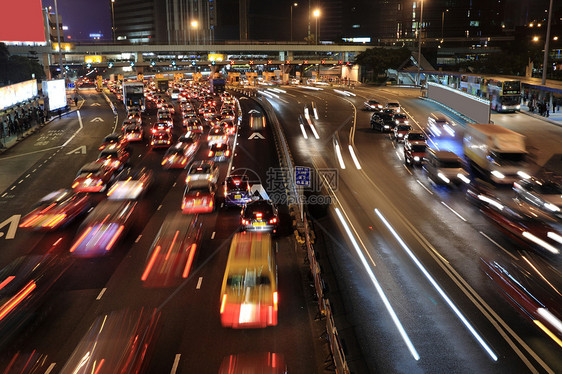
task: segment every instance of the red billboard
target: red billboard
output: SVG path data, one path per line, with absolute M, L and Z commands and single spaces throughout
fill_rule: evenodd
M 45 42 L 44 16 L 42 9 L 42 4 L 41 0 L 15 0 L 13 1 L 2 1 L 2 22 L 0 22 L 0 41 L 9 42 Z

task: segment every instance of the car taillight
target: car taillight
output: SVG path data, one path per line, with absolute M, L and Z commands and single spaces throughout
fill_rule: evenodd
M 274 309 L 277 310 L 278 308 L 278 292 L 274 292 L 273 295 L 273 299 Z
M 98 148 L 100 151 L 104 149 L 104 145 L 102 145 Z
M 226 157 L 229 157 L 230 155 L 230 150 L 227 150 L 225 154 L 226 154 Z
M 263 215 L 263 214 L 258 212 L 257 214 L 256 212 L 256 218 L 258 219 L 262 219 Z
M 270 224 L 274 224 L 277 223 L 277 218 L 273 217 L 275 218 L 270 219 L 269 222 Z
M 249 223 L 249 221 L 245 219 L 242 219 L 241 221 L 242 225 L 248 225 Z
M 209 151 L 208 157 L 212 157 L 214 153 L 211 149 L 211 151 Z
M 227 299 L 227 294 L 223 294 L 220 310 L 220 314 L 222 314 L 224 311 Z

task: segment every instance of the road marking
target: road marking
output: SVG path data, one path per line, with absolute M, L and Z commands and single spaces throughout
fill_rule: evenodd
M 83 129 L 83 123 L 81 117 L 80 112 L 78 109 L 76 112 L 78 116 L 80 126 L 78 130 L 60 147 L 65 147 L 78 133 L 79 132 Z
M 158 210 L 160 210 L 162 208 L 162 204 L 161 203 L 157 209 Z
M 211 239 L 214 239 L 215 237 L 216 232 L 213 232 L 211 236 Z
M 261 140 L 265 139 L 265 137 L 259 133 L 257 132 L 255 132 L 251 134 L 248 139 L 251 140 L 258 138 L 259 139 L 263 139 Z
M 335 149 L 337 158 L 341 169 L 345 169 L 346 167 L 342 156 L 340 147 L 336 139 L 335 144 Z
M 361 166 L 358 159 L 355 154 L 355 153 L 351 144 L 347 146 L 349 147 L 348 148 L 352 158 L 355 165 L 358 170 L 361 169 Z
M 3 198 L 4 197 L 8 194 L 7 193 L 6 191 L 1 197 Z
M 414 175 L 413 174 L 406 165 L 403 164 L 403 166 L 410 175 Z
M 136 238 L 135 243 L 138 243 L 140 240 L 142 236 L 142 234 L 141 234 Z
M 35 169 L 31 172 L 33 173 L 38 169 Z
M 395 152 L 399 159 L 402 160 L 401 157 L 401 156 L 398 151 L 397 149 Z
M 50 374 L 52 370 L 53 370 L 56 365 L 56 363 L 52 363 L 48 368 L 45 373 L 46 374 Z
M 176 374 L 176 373 L 179 363 L 181 356 L 181 354 L 176 354 L 175 357 L 174 361 L 170 374 Z
M 89 122 L 104 122 L 104 120 L 100 117 L 96 117 L 94 118 Z
M 101 106 L 101 104 L 99 103 L 92 103 L 91 106 Z
M 26 178 L 30 177 L 31 174 L 28 174 L 24 177 Z
M 516 260 L 518 260 L 518 258 L 511 253 L 506 249 L 483 232 L 481 231 L 479 231 L 479 233 L 502 250 L 507 254 Z
M 51 147 L 46 149 L 34 151 L 22 154 L 15 155 L 13 156 L 3 157 L 0 159 L 5 160 L 20 157 L 29 155 L 42 152 L 45 152 L 54 149 L 62 147 L 60 146 L 54 146 L 56 147 Z
M 96 299 L 96 300 L 100 300 L 104 294 L 107 289 L 108 288 L 103 288 L 98 295 Z
M 178 182 L 174 182 L 173 187 L 175 187 L 177 183 Z
M 300 127 L 301 131 L 305 140 L 309 138 L 308 137 L 306 133 L 306 131 L 303 124 L 301 122 Z
M 196 289 L 200 289 L 201 287 L 202 282 L 203 278 L 204 277 L 199 277 L 198 282 L 196 288 Z
M 10 190 L 10 191 L 15 189 L 16 188 L 15 184 Z
M 467 222 L 468 221 L 457 212 L 445 203 L 446 202 L 441 201 L 441 203 L 456 215 L 465 222 Z
M 77 154 L 86 154 L 86 146 L 84 145 L 82 145 L 66 153 L 66 155 Z
M 23 181 L 23 180 L 21 180 L 17 182 L 19 183 L 17 184 L 21 184 Z
M 421 186 L 428 192 L 432 195 L 435 194 L 430 190 L 418 179 L 416 179 L 417 183 Z

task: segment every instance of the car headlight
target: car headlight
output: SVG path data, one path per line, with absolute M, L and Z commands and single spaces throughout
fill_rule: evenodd
M 504 179 L 505 177 L 505 175 L 504 175 L 500 172 L 496 170 L 495 170 L 491 172 L 492 175 L 499 179 Z
M 505 110 L 507 107 L 504 105 L 501 106 L 502 110 Z
M 399 137 L 403 137 L 403 134 L 399 133 L 398 136 Z
M 460 180 L 467 184 L 471 183 L 470 182 L 470 179 L 465 176 L 464 174 L 460 173 L 458 173 L 457 176 Z
M 544 202 L 544 207 L 549 210 L 553 212 L 559 212 L 560 210 L 560 208 L 552 203 L 546 202 L 545 204 Z
M 414 161 L 419 162 L 420 161 L 420 157 L 418 156 L 414 156 Z
M 445 183 L 449 184 L 450 182 L 450 180 L 443 174 L 442 173 L 438 173 L 438 177 L 444 181 Z

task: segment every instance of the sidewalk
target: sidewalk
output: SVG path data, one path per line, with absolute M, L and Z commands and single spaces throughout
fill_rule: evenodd
M 560 126 L 562 126 L 562 108 L 561 106 L 561 111 L 557 111 L 554 113 L 550 112 L 548 117 L 542 116 L 536 113 L 537 112 L 534 113 L 530 112 L 528 106 L 521 103 L 521 107 L 520 112 L 522 113 L 550 123 Z

